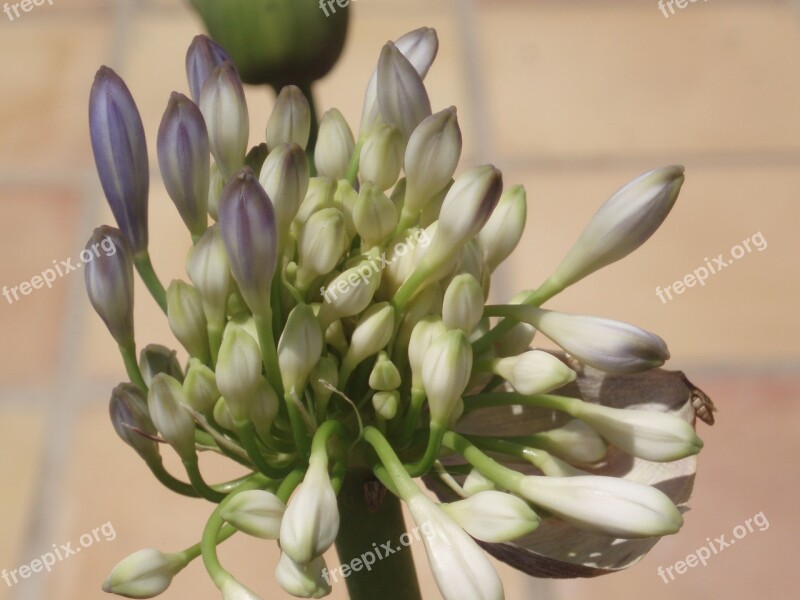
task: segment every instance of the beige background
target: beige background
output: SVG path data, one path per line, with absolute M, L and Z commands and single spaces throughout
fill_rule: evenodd
M 498 300 L 541 281 L 565 252 L 595 209 L 622 184 L 650 167 L 677 162 L 687 165 L 683 194 L 663 228 L 639 252 L 558 296 L 552 307 L 628 320 L 661 334 L 670 343 L 673 367 L 683 369 L 721 408 L 715 428 L 700 426 L 705 442 L 695 496 L 682 533 L 662 541 L 646 559 L 628 572 L 594 581 L 538 582 L 503 569 L 508 598 L 589 599 L 646 598 L 790 598 L 799 526 L 797 514 L 797 425 L 800 421 L 798 226 L 800 219 L 800 12 L 797 2 L 716 0 L 693 3 L 666 19 L 653 1 L 357 0 L 347 50 L 334 72 L 317 87 L 321 110 L 337 105 L 353 124 L 359 119 L 363 88 L 383 42 L 424 24 L 438 28 L 442 50 L 427 82 L 435 109 L 456 104 L 466 141 L 463 166 L 492 161 L 504 170 L 506 183 L 525 183 L 530 203 L 527 233 L 517 253 L 500 271 L 493 290 Z M 109 389 L 125 374 L 112 342 L 85 299 L 82 274 L 73 274 L 10 305 L 0 297 L 0 568 L 12 569 L 109 521 L 118 535 L 10 589 L 0 580 L 0 600 L 100 599 L 99 583 L 118 559 L 143 546 L 177 549 L 196 541 L 209 508 L 165 493 L 113 433 L 105 413 Z M 16 286 L 59 260 L 76 257 L 94 226 L 111 220 L 96 181 L 87 134 L 86 102 L 94 71 L 105 62 L 125 76 L 141 110 L 151 147 L 170 90 L 184 90 L 184 50 L 201 25 L 180 0 L 54 0 L 11 22 L 0 13 L 0 285 Z M 151 197 L 152 257 L 163 280 L 180 276 L 188 240 L 173 234 L 180 222 L 155 175 Z M 243 540 L 226 547 L 222 559 L 266 599 L 285 597 L 272 581 L 275 544 Z M 667 567 L 761 511 L 771 524 L 667 585 L 657 576 L 657 566 Z M 769 244 L 664 305 L 654 293 L 759 231 Z M 137 330 L 140 341 L 176 345 L 152 301 L 138 287 Z M 217 597 L 199 565 L 192 565 L 163 597 L 174 599 Z M 263 130 L 272 100 L 265 91 L 252 89 L 247 91 L 256 135 Z M 439 598 L 422 558 L 420 568 L 426 598 Z M 332 597 L 345 597 L 341 584 Z

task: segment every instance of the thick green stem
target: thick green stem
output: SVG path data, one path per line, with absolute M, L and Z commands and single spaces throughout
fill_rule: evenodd
M 356 469 L 348 472 L 338 496 L 340 526 L 336 544 L 340 565 L 335 572 L 331 569 L 329 576 L 333 585 L 345 580 L 351 600 L 422 600 L 410 548 L 401 545 L 400 538 L 406 531 L 399 499 L 386 491 L 371 472 L 366 469 Z M 375 558 L 375 548 L 388 541 L 392 548 L 399 548 L 394 554 L 375 561 L 370 570 L 362 568 L 366 561 Z M 342 577 L 341 565 L 357 566 L 353 559 L 358 559 L 362 567 L 357 571 L 350 569 L 347 579 Z
M 139 274 L 152 296 L 166 315 L 167 307 L 166 292 L 155 272 L 149 255 L 146 250 L 134 257 L 134 263 Z
M 132 344 L 128 346 L 119 345 L 119 349 L 130 381 L 144 392 L 146 393 L 148 388 L 142 376 L 137 359 L 135 346 Z

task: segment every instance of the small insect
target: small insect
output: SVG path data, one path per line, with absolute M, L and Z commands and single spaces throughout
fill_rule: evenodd
M 712 425 L 716 422 L 713 413 L 717 410 L 713 402 L 708 395 L 694 385 L 684 376 L 684 380 L 690 390 L 692 406 L 696 416 L 708 425 Z

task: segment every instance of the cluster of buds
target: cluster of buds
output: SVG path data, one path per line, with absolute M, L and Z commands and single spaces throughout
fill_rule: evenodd
M 566 258 L 543 285 L 505 305 L 486 305 L 492 273 L 511 253 L 521 238 L 526 217 L 526 192 L 518 185 L 504 191 L 501 172 L 487 164 L 456 173 L 462 144 L 456 109 L 433 112 L 423 81 L 438 51 L 437 33 L 424 27 L 385 45 L 368 88 L 358 137 L 335 108 L 323 114 L 315 149 L 308 147 L 313 109 L 298 87 L 281 89 L 261 144 L 248 151 L 249 119 L 242 81 L 224 49 L 202 35 L 193 40 L 186 61 L 191 98 L 176 92 L 170 97 L 158 135 L 158 161 L 164 184 L 192 239 L 184 280 L 161 286 L 148 256 L 148 155 L 140 116 L 125 82 L 107 67 L 99 70 L 90 97 L 91 138 L 101 182 L 119 228 L 100 227 L 90 239 L 111 238 L 118 251 L 86 265 L 88 297 L 118 344 L 130 378 L 112 392 L 110 411 L 115 430 L 170 490 L 216 503 L 199 544 L 176 554 L 144 549 L 119 563 L 103 586 L 106 591 L 138 599 L 163 593 L 176 573 L 199 555 L 225 600 L 258 598 L 219 563 L 216 546 L 236 532 L 280 542 L 276 580 L 290 595 L 319 598 L 330 592 L 322 556 L 333 545 L 341 528 L 337 495 L 351 468 L 369 468 L 385 487 L 405 502 L 418 525 L 434 530 L 424 541 L 436 582 L 446 600 L 502 599 L 502 582 L 479 544 L 507 544 L 530 534 L 551 520 L 616 539 L 656 538 L 677 532 L 683 520 L 673 500 L 653 486 L 596 473 L 612 448 L 643 460 L 667 463 L 697 454 L 702 445 L 689 421 L 673 414 L 611 407 L 556 393 L 589 368 L 624 377 L 661 366 L 670 356 L 661 338 L 626 323 L 541 309 L 540 305 L 570 284 L 631 252 L 652 235 L 671 209 L 684 178 L 681 167 L 658 168 L 639 177 L 616 193 L 597 213 Z M 132 282 L 134 265 L 166 314 L 171 330 L 189 357 L 184 367 L 171 349 L 151 344 L 136 356 Z M 559 416 L 549 427 L 514 436 L 490 429 L 471 436 L 460 427 L 471 414 L 491 408 L 535 407 Z M 212 485 L 203 478 L 198 452 L 217 452 L 249 468 L 247 477 Z M 432 502 L 414 479 L 423 476 L 446 483 L 454 497 L 448 502 Z M 170 445 L 185 466 L 186 478 L 173 475 L 162 463 L 162 444 Z M 530 347 L 537 331 L 560 346 L 570 359 Z M 529 462 L 527 470 L 512 464 L 521 459 Z

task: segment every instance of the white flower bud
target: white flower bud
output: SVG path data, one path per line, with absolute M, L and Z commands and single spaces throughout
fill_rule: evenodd
M 435 340 L 446 333 L 447 329 L 439 317 L 429 317 L 422 320 L 417 323 L 412 331 L 408 345 L 408 350 L 409 362 L 412 372 L 412 389 L 421 389 L 423 386 L 423 367 L 425 363 L 427 351 Z
M 262 358 L 256 340 L 240 326 L 234 323 L 229 323 L 225 330 L 216 366 L 216 375 L 217 387 L 225 399 L 228 407 L 234 420 L 239 423 L 249 420 L 254 398 L 262 381 Z
M 603 440 L 594 429 L 582 421 L 573 419 L 563 426 L 537 433 L 527 437 L 526 441 L 537 447 L 545 450 L 571 463 L 582 464 L 591 464 L 599 461 L 606 455 L 607 447 Z
M 342 179 L 338 181 L 333 201 L 333 205 L 341 211 L 344 217 L 346 230 L 348 237 L 353 238 L 356 234 L 356 229 L 354 219 L 354 212 L 359 195 L 347 179 Z
M 675 203 L 684 180 L 683 166 L 671 166 L 652 170 L 641 175 L 620 189 L 599 209 L 549 280 L 556 289 L 563 289 L 592 273 L 628 255 L 649 239 L 666 218 Z
M 431 105 L 422 78 L 411 63 L 391 41 L 383 47 L 378 64 L 377 77 L 377 99 L 382 119 L 385 123 L 397 127 L 401 132 L 405 144 L 418 125 L 427 117 L 431 115 Z
M 195 358 L 190 358 L 189 365 L 183 384 L 183 389 L 186 400 L 189 406 L 202 414 L 207 415 L 212 414 L 215 405 L 221 395 L 216 385 L 216 379 L 214 371 Z
M 548 352 L 537 350 L 531 350 L 516 356 L 493 360 L 492 371 L 507 380 L 519 394 L 530 395 L 543 394 L 567 384 L 575 379 L 576 373 L 563 362 Z
M 215 422 L 225 429 L 231 431 L 235 431 L 236 425 L 226 403 L 224 397 L 220 397 L 214 407 L 213 414 Z
M 425 355 L 422 371 L 422 380 L 430 408 L 431 422 L 446 427 L 450 425 L 458 411 L 460 401 L 469 380 L 472 368 L 472 350 L 468 339 L 462 330 L 452 330 L 434 339 Z
M 562 348 L 582 363 L 610 373 L 625 374 L 640 372 L 661 366 L 669 357 L 669 352 L 665 343 L 660 337 L 627 323 L 592 316 L 574 315 L 541 309 L 530 306 L 521 306 L 512 308 L 520 318 L 538 329 Z
M 185 567 L 184 559 L 178 554 L 168 554 L 152 548 L 148 548 L 136 552 L 122 560 L 114 567 L 102 586 L 104 592 L 110 593 L 131 598 L 151 598 L 159 595 L 168 589 L 175 575 Z
M 322 117 L 319 127 L 318 138 L 314 154 L 314 160 L 319 174 L 339 180 L 345 177 L 355 146 L 353 134 L 347 122 L 340 111 L 334 108 L 326 112 Z
M 402 235 L 392 240 L 386 253 L 387 264 L 382 273 L 381 294 L 385 297 L 391 298 L 410 275 L 416 266 L 415 254 L 420 246 L 416 243 L 412 245 L 407 243 L 407 240 L 421 238 L 426 246 L 430 241 L 423 230 L 414 228 L 407 231 Z
M 296 597 L 305 598 L 321 598 L 331 593 L 331 586 L 325 578 L 327 570 L 323 557 L 317 557 L 307 564 L 299 564 L 291 559 L 286 553 L 282 553 L 275 572 L 276 580 L 283 590 Z
M 476 469 L 472 469 L 466 478 L 463 485 L 463 489 L 467 496 L 472 496 L 480 492 L 497 489 L 494 482 L 486 477 Z
M 323 340 L 321 328 L 310 306 L 305 304 L 299 304 L 290 313 L 279 341 L 277 351 L 279 364 L 285 390 L 289 392 L 293 390 L 300 396 L 312 370 L 319 360 L 323 349 Z
M 479 283 L 472 275 L 464 273 L 455 277 L 448 286 L 444 296 L 442 311 L 442 318 L 445 325 L 448 329 L 460 329 L 469 335 L 482 317 L 484 305 L 484 298 L 483 291 Z
M 388 421 L 392 419 L 396 416 L 399 403 L 399 392 L 395 391 L 379 391 L 374 394 L 372 400 L 373 407 L 377 415 Z
M 611 536 L 629 539 L 661 536 L 676 533 L 683 523 L 680 513 L 669 497 L 654 487 L 615 477 L 587 476 L 555 478 L 539 476 L 528 476 L 521 481 L 518 491 L 526 500 L 581 528 Z
M 303 93 L 297 86 L 289 85 L 281 89 L 269 119 L 266 131 L 266 142 L 270 151 L 282 144 L 296 144 L 305 149 L 309 139 L 311 118 L 311 111 L 308 101 Z
M 297 143 L 279 145 L 272 149 L 263 164 L 259 177 L 260 182 L 272 202 L 275 214 L 276 224 L 280 245 L 284 242 L 291 224 L 297 213 L 301 204 L 306 196 L 309 185 L 309 167 L 308 160 L 304 151 Z
M 234 495 L 221 512 L 221 516 L 238 530 L 252 536 L 264 539 L 278 539 L 280 530 L 280 524 L 286 508 L 283 502 L 273 493 L 262 490 L 247 490 Z
M 398 222 L 398 210 L 389 198 L 372 184 L 368 182 L 362 186 L 353 211 L 353 217 L 355 228 L 362 241 L 362 247 L 367 248 L 380 245 L 394 230 Z
M 321 454 L 312 454 L 309 463 L 309 468 L 302 483 L 289 503 L 281 524 L 280 533 L 280 545 L 284 553 L 297 563 L 306 564 L 324 553 L 334 543 L 339 527 L 339 515 L 336 495 L 333 489 L 327 467 L 327 457 Z
M 216 224 L 206 230 L 190 251 L 186 263 L 186 271 L 191 281 L 201 296 L 207 320 L 213 323 L 219 323 L 225 316 L 228 297 L 232 287 L 232 278 L 228 259 L 224 243 Z
M 308 190 L 294 219 L 293 225 L 300 227 L 307 222 L 311 215 L 322 209 L 334 206 L 334 198 L 337 188 L 337 184 L 335 180 L 327 177 L 312 177 L 309 181 Z
M 384 348 L 388 343 L 392 335 L 395 321 L 395 310 L 388 302 L 382 302 L 369 307 L 361 317 L 351 337 L 351 343 L 347 354 L 343 360 L 343 365 L 350 369 L 355 368 L 360 362 Z
M 223 583 L 220 589 L 223 600 L 262 600 L 257 594 L 237 581 L 232 577 L 228 577 Z
M 494 344 L 497 355 L 503 357 L 516 356 L 528 350 L 535 336 L 536 330 L 533 326 L 527 323 L 521 322 L 516 324 Z
M 167 311 L 169 326 L 176 338 L 191 356 L 202 357 L 208 357 L 209 347 L 206 318 L 203 308 L 203 303 L 200 295 L 194 287 L 180 280 L 173 280 L 167 290 Z
M 243 166 L 249 135 L 249 117 L 243 87 L 235 68 L 231 63 L 224 63 L 214 69 L 202 89 L 199 105 L 207 126 L 211 152 L 225 178 L 230 177 Z
M 403 212 L 404 218 L 415 219 L 426 204 L 450 182 L 458 164 L 462 148 L 462 138 L 455 107 L 451 107 L 425 118 L 414 131 L 410 138 L 405 154 L 404 169 L 407 181 Z
M 604 438 L 627 454 L 648 460 L 660 462 L 669 462 L 696 454 L 702 449 L 703 443 L 689 423 L 679 416 L 649 410 L 621 409 L 602 406 L 591 403 L 577 401 L 570 404 L 569 414 L 585 422 Z
M 488 490 L 479 492 L 465 499 L 441 506 L 445 513 L 474 538 L 491 543 L 509 542 L 528 534 L 538 528 L 540 519 L 527 503 L 519 497 L 504 492 Z
M 261 384 L 253 401 L 250 416 L 257 433 L 263 439 L 269 439 L 272 424 L 279 411 L 279 401 L 276 393 L 266 379 L 262 378 Z
M 152 421 L 162 436 L 175 450 L 183 461 L 192 459 L 196 456 L 195 445 L 195 424 L 193 418 L 186 408 L 186 402 L 181 383 L 174 378 L 164 373 L 160 373 L 154 377 L 148 392 L 148 408 Z
M 503 600 L 504 594 L 502 582 L 485 553 L 469 535 L 446 515 L 440 508 L 424 495 L 419 494 L 408 500 L 408 507 L 415 521 L 423 532 L 423 539 L 430 566 L 440 592 L 444 600 Z
M 299 261 L 298 266 L 298 284 L 301 288 L 310 283 L 316 277 L 331 272 L 349 246 L 350 242 L 345 229 L 345 221 L 341 211 L 335 208 L 326 208 L 313 213 L 300 231 L 298 242 Z
M 364 261 L 343 272 L 330 282 L 326 287 L 325 301 L 322 303 L 318 317 L 325 330 L 335 320 L 359 314 L 369 305 L 380 282 L 380 273 L 368 261 Z
M 379 391 L 390 391 L 395 390 L 401 386 L 401 376 L 396 366 L 389 358 L 386 352 L 381 352 L 377 359 L 370 375 L 369 382 L 370 388 Z
M 478 235 L 477 239 L 485 262 L 491 273 L 511 254 L 518 244 L 522 236 L 526 222 L 527 214 L 527 206 L 526 193 L 524 187 L 520 185 L 516 185 L 502 194 L 492 215 Z
M 371 182 L 381 191 L 387 190 L 397 182 L 402 165 L 405 143 L 401 132 L 398 128 L 384 124 L 378 124 L 372 131 L 366 139 L 361 149 L 359 168 L 360 179 L 364 182 Z

